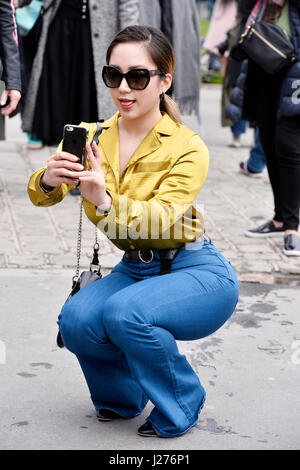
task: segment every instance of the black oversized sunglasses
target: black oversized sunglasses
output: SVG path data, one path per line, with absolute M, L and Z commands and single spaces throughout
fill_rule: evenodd
M 143 90 L 148 86 L 151 77 L 156 75 L 165 76 L 160 70 L 149 70 L 145 68 L 139 68 L 133 69 L 124 74 L 119 71 L 119 69 L 113 66 L 104 66 L 102 72 L 102 77 L 104 82 L 107 87 L 112 88 L 118 88 L 122 81 L 124 77 L 128 85 L 131 89 L 138 90 Z

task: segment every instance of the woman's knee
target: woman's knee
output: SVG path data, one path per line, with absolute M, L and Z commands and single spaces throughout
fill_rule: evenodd
M 58 322 L 59 330 L 61 334 L 65 347 L 71 351 L 75 352 L 76 348 L 79 338 L 79 331 L 81 328 L 79 323 L 80 313 L 76 307 L 76 304 L 72 303 L 72 305 L 68 300 L 64 305 L 58 318 Z
M 87 303 L 83 306 L 81 303 L 77 303 L 73 298 L 65 303 L 58 318 L 58 322 L 59 328 L 65 347 L 74 353 L 79 352 L 84 352 L 89 346 L 89 341 L 97 342 L 101 342 L 101 327 L 99 331 L 96 330 L 100 328 L 93 328 L 93 323 L 97 324 L 94 318 L 96 313 L 88 309 Z M 99 321 L 99 326 L 101 325 L 101 321 Z

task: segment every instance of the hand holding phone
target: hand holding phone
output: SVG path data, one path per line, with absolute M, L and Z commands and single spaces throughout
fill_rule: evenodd
M 56 153 L 51 156 L 48 162 L 47 168 L 42 177 L 42 184 L 53 188 L 62 184 L 70 184 L 75 185 L 80 184 L 80 191 L 82 196 L 89 201 L 102 210 L 106 211 L 110 210 L 112 202 L 111 196 L 107 193 L 106 189 L 105 176 L 101 167 L 102 156 L 98 147 L 94 141 L 91 147 L 87 139 L 88 130 L 80 126 L 70 125 L 66 125 L 64 129 L 64 137 L 62 147 L 62 151 Z M 84 170 L 85 158 L 86 152 L 89 160 L 89 170 Z
M 88 134 L 88 130 L 85 127 L 69 124 L 64 127 L 62 147 L 62 151 L 56 153 L 51 156 L 48 162 L 47 167 L 42 177 L 42 183 L 45 187 L 49 187 L 53 188 L 62 184 L 62 183 L 75 185 L 79 182 L 76 173 L 84 171 L 87 138 Z
M 64 126 L 62 150 L 63 151 L 77 156 L 80 163 L 85 167 L 85 147 L 87 139 L 88 133 L 87 129 L 85 127 L 68 124 Z

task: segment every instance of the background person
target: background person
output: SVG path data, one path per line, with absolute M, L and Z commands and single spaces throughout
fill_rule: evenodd
M 43 7 L 43 0 L 14 0 L 14 4 L 16 9 L 16 20 L 18 28 L 18 34 L 20 55 L 21 67 L 22 87 L 23 91 L 19 111 L 23 114 L 23 104 L 26 99 L 26 96 L 29 79 L 32 71 L 32 65 L 38 46 L 40 36 L 42 21 L 41 11 Z M 33 133 L 27 133 L 27 149 L 37 150 L 43 148 L 43 142 L 38 139 Z
M 241 73 L 231 97 L 231 102 L 227 109 L 228 116 L 234 121 L 239 121 L 242 116 L 257 123 L 261 142 L 266 158 L 268 172 L 274 199 L 274 213 L 272 219 L 259 226 L 246 231 L 247 237 L 261 237 L 278 236 L 283 237 L 283 252 L 288 256 L 300 256 L 300 240 L 298 232 L 299 224 L 300 192 L 300 105 L 298 100 L 293 100 L 294 89 L 293 84 L 300 79 L 300 3 L 295 0 L 258 0 L 260 1 L 239 0 L 239 7 L 243 12 L 247 12 L 250 20 L 258 12 L 262 19 L 282 27 L 290 37 L 294 45 L 296 53 L 296 60 L 286 69 L 281 70 L 275 74 L 268 74 L 250 59 L 244 61 Z M 237 51 L 233 47 L 232 52 L 237 57 Z
M 259 135 L 259 129 L 256 125 L 254 130 L 255 134 L 255 142 L 254 146 L 250 150 L 249 157 L 246 161 L 241 161 L 239 165 L 240 172 L 247 176 L 255 178 L 263 178 L 263 172 L 266 166 L 266 160 L 264 152 L 261 143 Z
M 216 0 L 214 3 L 208 31 L 202 47 L 210 56 L 209 70 L 220 70 L 221 66 L 219 58 L 219 54 L 218 45 L 226 39 L 227 31 L 233 27 L 237 9 L 237 0 Z
M 22 86 L 21 85 L 21 73 L 19 56 L 17 31 L 14 13 L 14 8 L 13 1 L 0 0 L 0 78 L 4 85 L 0 88 L 1 93 L 0 100 L 1 107 L 0 126 L 0 139 L 4 139 L 4 116 L 7 116 L 15 110 L 21 97 Z
M 167 93 L 175 99 L 180 111 L 184 115 L 196 115 L 200 123 L 200 88 L 201 84 L 200 45 L 199 14 L 195 0 L 139 0 L 139 24 L 156 27 L 164 33 L 173 46 L 176 63 L 176 69 L 171 86 Z
M 102 82 L 99 72 L 105 62 L 105 55 L 106 49 L 113 35 L 121 28 L 137 22 L 138 14 L 138 0 L 44 0 L 43 4 L 45 11 L 42 18 L 42 26 L 37 50 L 32 65 L 32 72 L 29 80 L 22 118 L 22 129 L 26 132 L 31 133 L 45 145 L 56 146 L 62 138 L 63 126 L 69 122 L 77 124 L 81 121 L 92 122 L 110 117 L 114 108 L 110 95 Z

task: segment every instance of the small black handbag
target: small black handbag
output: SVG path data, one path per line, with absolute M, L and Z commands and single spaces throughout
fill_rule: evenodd
M 242 49 L 251 60 L 252 60 L 266 72 L 270 74 L 274 74 L 284 68 L 289 66 L 296 58 L 294 47 L 287 34 L 283 29 L 278 26 L 268 22 L 262 21 L 256 21 L 251 25 L 250 25 L 240 37 L 239 44 Z
M 72 288 L 65 302 L 65 303 L 79 291 L 88 285 L 102 277 L 101 270 L 98 253 L 99 249 L 99 244 L 97 238 L 97 226 L 95 229 L 95 242 L 93 248 L 93 258 L 89 270 L 81 272 L 79 275 L 79 271 L 81 248 L 82 219 L 82 203 L 81 201 L 80 212 L 80 217 L 78 234 L 77 247 L 77 261 L 76 272 L 72 279 Z M 60 331 L 59 330 L 56 339 L 57 345 L 61 348 L 65 347 L 64 346 Z
M 78 226 L 77 249 L 77 259 L 75 275 L 72 279 L 72 287 L 71 291 L 66 300 L 65 303 L 79 291 L 88 285 L 102 277 L 98 254 L 99 250 L 99 246 L 97 234 L 97 227 L 95 227 L 95 242 L 93 248 L 93 256 L 92 261 L 90 265 L 90 269 L 79 274 L 81 250 L 82 228 L 83 201 L 81 198 L 80 211 L 79 222 Z M 102 131 L 101 124 L 99 124 L 104 120 L 97 122 L 97 129 L 92 141 L 98 145 L 99 140 L 99 136 Z M 61 348 L 65 347 L 59 330 L 56 339 L 57 345 Z

